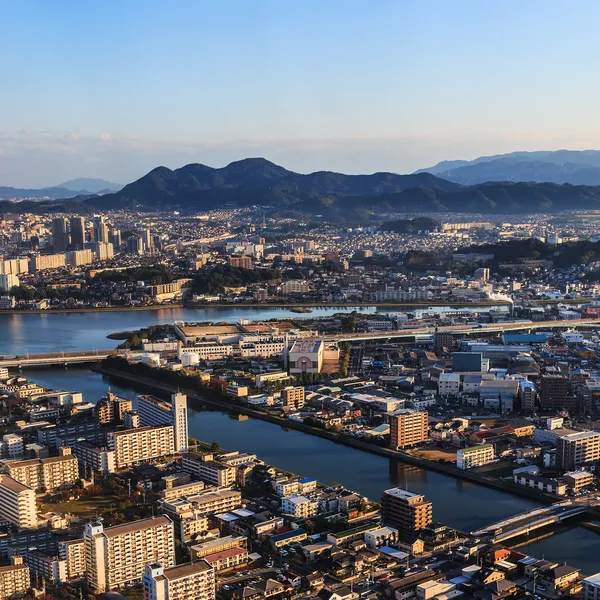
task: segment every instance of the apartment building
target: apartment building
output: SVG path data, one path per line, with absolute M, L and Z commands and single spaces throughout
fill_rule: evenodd
M 300 386 L 296 387 L 292 386 L 288 386 L 281 391 L 281 397 L 283 406 L 291 408 L 294 410 L 297 410 L 303 407 L 305 402 L 305 388 Z
M 217 572 L 220 571 L 231 569 L 244 564 L 248 561 L 248 551 L 244 548 L 231 548 L 231 549 L 206 556 L 204 560 L 210 564 Z
M 200 559 L 212 554 L 213 554 L 234 548 L 247 548 L 248 539 L 244 536 L 238 536 L 228 535 L 230 536 L 221 537 L 202 543 L 191 546 L 190 551 L 190 555 L 193 560 Z
M 382 517 L 383 521 L 402 533 L 414 534 L 432 523 L 432 503 L 425 500 L 423 495 L 416 494 L 399 488 L 394 488 L 384 491 L 381 503 Z
M 457 451 L 457 468 L 462 469 L 468 469 L 479 466 L 485 465 L 494 460 L 495 454 L 494 448 L 492 444 L 483 445 L 466 448 L 462 448 Z
M 74 267 L 82 266 L 87 265 L 92 263 L 93 259 L 93 252 L 89 249 L 82 250 L 68 251 L 68 260 L 69 266 Z
M 114 473 L 116 469 L 115 456 L 115 452 L 86 441 L 81 441 L 72 446 L 73 453 L 81 464 L 95 472 L 104 473 Z
M 547 373 L 541 376 L 539 391 L 539 397 L 542 410 L 559 410 L 564 408 L 568 408 L 569 401 L 568 396 L 569 380 L 567 376 L 560 373 Z
M 583 579 L 583 600 L 600 600 L 600 572 L 590 576 Z
M 217 513 L 225 512 L 242 507 L 242 497 L 241 492 L 234 490 L 214 490 L 210 489 L 196 495 L 178 499 L 169 502 L 161 501 L 160 506 L 162 511 L 173 516 L 195 515 L 202 516 Z
M 216 596 L 215 575 L 215 570 L 206 560 L 199 560 L 168 568 L 164 568 L 160 563 L 154 563 L 146 567 L 143 579 L 144 600 L 214 600 Z
M 61 448 L 62 455 L 54 457 L 42 458 L 27 460 L 11 461 L 6 463 L 4 469 L 7 474 L 17 481 L 35 490 L 40 490 L 44 489 L 49 492 L 72 486 L 78 481 L 79 477 L 78 459 L 72 455 L 70 448 Z
M 197 481 L 165 489 L 161 491 L 161 497 L 167 502 L 181 497 L 194 495 L 202 492 L 205 488 L 205 483 L 202 481 Z
M 58 547 L 58 555 L 61 560 L 65 561 L 66 569 L 66 576 L 68 580 L 83 577 L 85 574 L 85 543 L 83 538 L 71 540 L 60 540 L 57 545 Z
M 214 485 L 218 487 L 225 487 L 234 484 L 236 480 L 236 468 L 223 462 L 214 460 L 212 454 L 205 454 L 203 455 L 191 453 L 187 453 L 182 456 L 182 470 L 203 481 Z
M 418 411 L 406 409 L 402 409 L 390 414 L 390 447 L 394 449 L 410 447 L 427 441 L 429 436 L 428 419 L 428 413 L 425 411 Z
M 181 393 L 171 394 L 171 401 L 170 403 L 149 395 L 138 396 L 138 411 L 141 427 L 163 425 L 172 425 L 174 429 L 175 452 L 187 452 L 188 448 L 188 430 L 187 407 L 187 396 Z
M 27 529 L 36 528 L 38 523 L 37 515 L 36 498 L 34 490 L 26 486 L 7 475 L 0 475 L 0 519 L 5 520 L 20 528 Z
M 21 556 L 14 555 L 11 559 L 12 564 L 4 566 L 0 566 L 0 598 L 9 598 L 24 595 L 30 587 L 30 573 L 29 568 L 24 564 Z
M 123 422 L 124 413 L 132 410 L 133 406 L 131 400 L 119 397 L 109 392 L 106 397 L 101 398 L 96 405 L 95 409 L 98 422 L 103 424 L 118 423 Z
M 61 254 L 42 255 L 31 257 L 29 263 L 29 272 L 35 272 L 45 270 L 62 268 L 66 266 L 66 254 L 60 253 Z
M 115 469 L 123 469 L 150 460 L 174 454 L 175 450 L 174 441 L 174 427 L 169 425 L 162 426 L 148 426 L 135 429 L 107 433 L 107 448 L 115 452 Z
M 31 575 L 38 580 L 45 580 L 57 584 L 67 581 L 67 571 L 66 562 L 55 555 L 46 553 L 34 548 L 29 548 L 23 554 L 24 563 L 29 567 Z
M 600 460 L 600 433 L 592 431 L 583 431 L 562 436 L 558 438 L 557 442 L 556 467 L 562 470 L 569 471 L 575 470 L 579 467 L 586 464 L 596 462 Z
M 167 569 L 175 565 L 175 543 L 173 522 L 166 516 L 161 516 L 150 518 L 105 529 L 100 522 L 87 523 L 84 529 L 85 561 L 86 577 L 91 588 L 97 593 L 141 582 L 146 566 L 158 562 Z
M 282 498 L 282 513 L 285 514 L 292 515 L 298 518 L 307 518 L 316 515 L 318 511 L 318 502 L 301 495 L 293 494 L 290 496 Z

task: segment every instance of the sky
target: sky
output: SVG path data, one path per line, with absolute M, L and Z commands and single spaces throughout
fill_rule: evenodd
M 351 173 L 390 171 L 405 173 L 448 159 L 463 159 L 518 150 L 600 148 L 600 70 L 599 2 L 592 0 L 482 0 L 162 0 L 19 1 L 3 3 L 0 32 L 0 185 L 31 187 L 54 185 L 73 177 L 98 177 L 126 184 L 159 165 L 175 168 L 194 161 L 217 167 L 250 156 L 262 156 L 297 172 L 333 170 Z

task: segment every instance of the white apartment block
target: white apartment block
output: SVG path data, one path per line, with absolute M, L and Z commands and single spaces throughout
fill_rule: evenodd
M 62 540 L 58 542 L 58 555 L 60 559 L 65 561 L 66 567 L 66 575 L 68 580 L 83 577 L 85 574 L 85 543 L 83 538 L 72 540 Z
M 97 522 L 85 524 L 84 535 L 86 570 L 86 577 L 91 588 L 97 592 L 107 591 L 141 582 L 146 566 L 159 562 L 166 569 L 175 565 L 175 543 L 173 522 L 167 517 L 162 515 L 157 517 L 142 520 L 104 529 L 102 523 Z
M 114 451 L 116 469 L 126 468 L 150 460 L 174 454 L 175 450 L 174 441 L 174 429 L 171 425 L 142 427 L 135 429 L 107 433 L 107 445 L 109 450 Z
M 30 588 L 30 573 L 29 569 L 23 562 L 21 556 L 12 556 L 12 565 L 0 566 L 0 598 L 9 598 L 16 596 L 24 595 L 26 591 Z
M 600 573 L 597 573 L 588 577 L 583 580 L 583 600 L 600 600 Z
M 144 600 L 214 600 L 216 596 L 215 575 L 215 569 L 205 560 L 200 560 L 164 569 L 160 563 L 155 563 L 146 567 L 143 579 L 144 595 Z
M 38 523 L 37 515 L 36 498 L 34 490 L 24 485 L 7 475 L 0 475 L 0 520 L 6 520 L 20 528 L 36 528 Z
M 172 425 L 174 429 L 175 452 L 187 452 L 188 448 L 188 432 L 187 399 L 186 395 L 179 393 L 171 394 L 171 401 L 170 403 L 151 396 L 144 395 L 138 397 L 138 405 L 139 423 L 141 427 L 163 425 Z
M 184 518 L 194 516 L 202 516 L 217 513 L 226 512 L 242 507 L 242 499 L 241 492 L 234 490 L 206 490 L 199 494 L 166 502 L 160 502 L 160 507 L 163 512 L 170 514 L 177 518 Z
M 438 383 L 438 391 L 441 396 L 458 395 L 460 390 L 460 374 L 456 373 L 442 373 L 439 378 Z
M 467 469 L 487 464 L 495 459 L 495 455 L 494 448 L 492 444 L 483 445 L 459 449 L 457 452 L 457 468 L 462 469 Z
M 318 502 L 301 495 L 293 494 L 290 496 L 282 498 L 282 513 L 292 515 L 295 517 L 306 518 L 316 515 L 318 511 Z
M 3 435 L 1 444 L 2 448 L 2 455 L 11 458 L 21 457 L 24 452 L 24 447 L 22 435 L 14 434 L 7 434 Z
M 70 454 L 70 448 L 62 450 L 69 453 L 60 456 L 37 459 L 14 461 L 6 462 L 4 469 L 7 474 L 17 481 L 37 491 L 43 489 L 50 492 L 63 488 L 72 486 L 79 478 L 78 462 L 76 457 Z
M 182 470 L 205 482 L 210 483 L 218 487 L 225 487 L 234 484 L 236 480 L 236 469 L 235 467 L 219 461 L 213 460 L 213 455 L 209 454 L 203 455 L 191 453 L 187 453 L 182 456 Z

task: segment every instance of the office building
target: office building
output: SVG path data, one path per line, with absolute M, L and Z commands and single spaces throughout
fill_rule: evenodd
M 86 238 L 85 221 L 84 217 L 73 217 L 70 219 L 71 245 L 74 250 L 83 250 L 86 242 Z
M 173 522 L 166 516 L 163 515 L 106 528 L 99 522 L 87 523 L 84 529 L 85 563 L 86 578 L 92 590 L 102 592 L 141 582 L 147 565 L 158 562 L 167 569 L 175 565 L 175 543 Z
M 19 286 L 19 279 L 17 275 L 11 274 L 0 274 L 0 291 L 4 292 L 8 292 L 13 287 Z
M 486 444 L 467 448 L 462 448 L 457 451 L 457 468 L 462 469 L 467 469 L 487 464 L 494 460 L 495 456 L 494 448 L 492 444 Z
M 489 370 L 489 359 L 483 357 L 482 352 L 456 352 L 452 354 L 452 369 L 454 373 L 465 372 L 484 372 Z
M 151 232 L 149 229 L 143 229 L 140 234 L 142 242 L 142 248 L 143 252 L 150 252 L 153 247 L 153 240 Z
M 107 433 L 107 448 L 115 452 L 115 469 L 127 468 L 149 460 L 161 458 L 175 453 L 174 441 L 174 427 L 168 426 L 151 426 L 135 429 L 112 432 Z
M 158 563 L 154 563 L 146 567 L 143 579 L 144 600 L 214 600 L 216 596 L 215 575 L 215 570 L 206 560 L 199 560 L 167 568 Z
M 21 556 L 13 555 L 11 558 L 11 565 L 0 566 L 0 598 L 5 599 L 13 597 L 19 597 L 25 594 L 30 587 L 30 574 L 29 567 L 24 564 Z
M 36 502 L 36 498 L 34 490 L 24 485 L 7 475 L 0 475 L 0 519 L 5 520 L 22 529 L 29 529 L 36 528 L 38 524 Z
M 121 231 L 117 229 L 112 229 L 110 235 L 110 241 L 112 244 L 114 249 L 119 249 L 122 243 L 122 240 Z
M 82 266 L 87 265 L 92 263 L 93 259 L 93 255 L 91 250 L 87 249 L 82 249 L 68 252 L 68 262 L 69 266 L 74 267 Z
M 68 220 L 66 218 L 58 217 L 52 220 L 52 243 L 54 252 L 58 253 L 62 253 L 66 252 L 69 246 Z
M 381 502 L 382 520 L 402 533 L 413 534 L 428 526 L 432 523 L 432 503 L 425 500 L 423 495 L 416 494 L 399 488 L 385 490 Z
M 567 376 L 559 373 L 546 373 L 541 376 L 539 392 L 540 403 L 542 410 L 560 410 L 564 408 L 568 408 L 569 403 L 568 396 L 569 381 Z
M 303 407 L 305 402 L 305 388 L 300 386 L 296 387 L 290 386 L 283 389 L 281 393 L 281 397 L 283 406 L 291 408 L 294 410 L 297 410 Z
M 600 461 L 600 433 L 592 431 L 584 431 L 565 435 L 558 438 L 556 444 L 556 467 L 561 470 L 566 471 L 572 471 L 584 465 L 591 464 Z
M 186 395 L 179 392 L 171 395 L 171 401 L 170 403 L 148 395 L 139 396 L 138 401 L 138 410 L 140 421 L 140 426 L 143 427 L 154 425 L 172 425 L 174 430 L 175 446 L 175 452 L 187 452 L 188 448 L 188 428 L 187 399 Z
M 69 448 L 61 448 L 63 454 L 59 456 L 7 462 L 4 469 L 9 476 L 20 483 L 34 490 L 43 490 L 50 492 L 60 489 L 73 486 L 79 479 L 78 461 Z
M 534 384 L 529 381 L 520 381 L 519 384 L 519 397 L 521 405 L 521 409 L 524 411 L 531 412 L 535 411 L 536 390 Z
M 425 411 L 419 411 L 406 409 L 402 409 L 390 414 L 389 418 L 390 422 L 390 447 L 394 449 L 410 447 L 427 441 L 429 433 L 428 426 L 428 413 Z
M 219 487 L 229 486 L 235 483 L 236 479 L 236 468 L 220 461 L 213 460 L 213 454 L 207 454 L 203 455 L 192 453 L 187 453 L 182 456 L 182 470 L 205 482 L 210 483 Z
M 30 271 L 34 272 L 61 268 L 66 266 L 66 254 L 62 253 L 60 254 L 40 255 L 30 258 L 29 267 Z

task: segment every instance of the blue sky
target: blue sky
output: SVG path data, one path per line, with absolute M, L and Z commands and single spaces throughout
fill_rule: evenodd
M 519 150 L 600 147 L 600 120 L 598 116 L 600 37 L 597 33 L 600 3 L 581 0 L 505 0 L 501 1 L 421 0 L 238 0 L 157 2 L 153 0 L 22 1 L 4 4 L 0 30 L 0 185 L 39 186 L 78 176 L 95 176 L 128 183 L 160 163 L 173 168 L 193 161 L 218 166 L 248 156 L 262 156 L 301 172 L 324 169 L 358 172 L 385 170 L 408 172 L 443 160 Z

